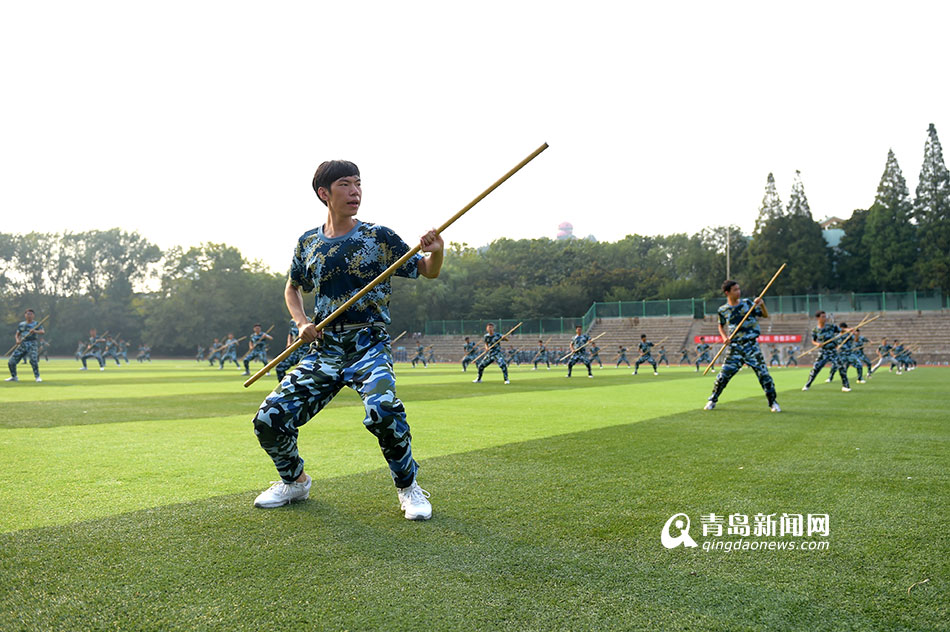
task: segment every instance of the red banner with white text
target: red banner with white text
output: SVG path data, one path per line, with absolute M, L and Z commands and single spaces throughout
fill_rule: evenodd
M 798 334 L 760 334 L 757 341 L 762 344 L 795 343 L 801 343 L 802 339 L 802 335 Z M 694 336 L 694 342 L 698 344 L 704 342 L 710 344 L 721 344 L 723 341 L 717 333 L 716 335 L 700 335 Z

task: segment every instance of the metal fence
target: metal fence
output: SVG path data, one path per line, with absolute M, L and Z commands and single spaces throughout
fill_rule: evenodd
M 811 314 L 819 309 L 830 312 L 911 311 L 926 311 L 950 309 L 950 295 L 938 290 L 903 292 L 850 293 L 828 294 L 785 295 L 767 297 L 767 307 L 772 314 Z M 516 333 L 535 334 L 556 334 L 571 333 L 577 324 L 581 324 L 586 331 L 596 318 L 666 317 L 685 316 L 700 318 L 707 314 L 715 314 L 724 300 L 691 298 L 635 301 L 594 302 L 583 317 L 546 318 L 525 320 Z M 448 320 L 426 321 L 425 335 L 481 335 L 489 319 L 473 320 Z M 516 319 L 494 319 L 497 332 L 504 333 L 520 322 Z

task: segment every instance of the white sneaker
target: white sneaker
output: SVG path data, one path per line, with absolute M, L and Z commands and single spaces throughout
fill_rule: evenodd
M 504 382 L 504 384 L 508 385 L 509 383 L 510 385 L 510 381 L 506 379 Z
M 87 367 L 83 366 L 85 367 L 80 367 L 79 369 L 80 371 L 84 371 L 88 370 Z
M 866 382 L 866 380 L 862 380 L 857 380 L 857 383 L 861 384 L 865 384 Z
M 5 379 L 6 382 L 17 382 L 19 381 L 17 376 L 12 376 Z
M 716 403 L 711 401 L 707 401 L 706 405 L 704 406 L 704 410 L 712 410 L 716 407 Z
M 777 413 L 782 411 L 781 410 L 781 409 L 777 403 L 778 402 L 773 402 L 773 403 L 770 408 L 771 412 Z
M 43 381 L 41 377 L 37 376 L 35 379 L 36 382 L 41 382 Z
M 405 518 L 411 520 L 427 520 L 431 518 L 432 514 L 432 506 L 428 499 L 431 495 L 414 481 L 408 488 L 397 488 L 397 493 L 400 503 L 400 507 L 404 512 Z
M 806 385 L 802 387 L 802 391 L 807 391 L 809 390 L 809 386 L 807 385 Z
M 479 378 L 477 378 L 472 381 L 474 383 L 481 383 L 481 379 Z
M 274 508 L 286 505 L 299 500 L 305 500 L 308 498 L 310 489 L 312 484 L 312 479 L 308 474 L 306 482 L 299 482 L 287 483 L 283 481 L 276 481 L 266 490 L 257 496 L 254 502 L 254 506 L 260 508 Z
M 99 369 L 100 371 L 104 371 L 105 369 L 105 367 L 100 367 Z
M 655 370 L 653 374 L 656 376 L 658 375 L 658 374 Z
M 831 378 L 827 378 L 825 381 L 825 383 L 831 383 L 832 381 L 832 379 Z
M 851 388 L 847 387 L 842 387 L 842 392 L 850 392 L 851 390 Z
M 592 379 L 594 376 L 592 374 L 588 374 L 588 376 L 587 377 Z

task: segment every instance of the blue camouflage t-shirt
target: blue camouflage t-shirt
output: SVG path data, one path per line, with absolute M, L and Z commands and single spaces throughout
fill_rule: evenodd
M 33 322 L 29 323 L 22 321 L 17 325 L 17 331 L 21 337 L 21 342 L 31 343 L 37 341 L 37 335 L 34 329 L 43 329 L 35 319 Z
M 360 222 L 345 236 L 327 238 L 320 227 L 307 232 L 299 238 L 292 262 L 289 279 L 292 284 L 307 292 L 315 292 L 315 321 L 320 322 L 356 294 L 401 257 L 410 251 L 410 247 L 389 228 L 366 222 Z M 360 323 L 375 321 L 391 322 L 388 305 L 391 292 L 391 280 L 387 278 L 372 289 L 344 312 L 341 322 Z M 394 273 L 398 276 L 416 278 L 418 274 L 417 263 L 423 256 L 417 253 Z
M 835 350 L 837 342 L 830 340 L 835 337 L 842 331 L 836 324 L 827 323 L 823 328 L 815 327 L 812 332 L 812 339 L 816 342 L 823 343 L 820 345 L 823 349 L 830 350 Z
M 761 306 L 753 306 L 754 302 L 747 298 L 743 298 L 734 306 L 727 303 L 718 308 L 719 323 L 732 337 L 730 343 L 744 342 L 756 340 L 760 333 L 757 318 L 763 316 Z M 739 323 L 751 308 L 752 312 L 738 330 L 733 333 Z

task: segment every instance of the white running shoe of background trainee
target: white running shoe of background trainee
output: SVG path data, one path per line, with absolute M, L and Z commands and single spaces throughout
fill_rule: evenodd
M 852 390 L 848 387 L 842 387 L 841 391 L 842 390 L 844 392 L 849 392 Z
M 260 508 L 274 508 L 286 505 L 299 500 L 305 500 L 309 497 L 309 493 L 312 483 L 312 479 L 308 474 L 306 482 L 299 482 L 287 483 L 283 481 L 277 481 L 272 484 L 270 488 L 258 495 L 254 502 L 254 506 Z
M 704 410 L 713 410 L 715 407 L 715 402 L 709 401 L 708 400 L 705 406 L 704 405 Z
M 404 512 L 405 518 L 411 520 L 427 520 L 431 518 L 432 514 L 432 507 L 428 498 L 431 495 L 414 481 L 408 488 L 397 488 L 397 493 L 400 503 L 400 507 Z
M 17 376 L 12 376 L 7 378 L 3 381 L 10 382 L 17 382 L 19 381 Z
M 37 376 L 35 379 L 36 382 L 41 382 L 43 381 L 41 377 Z
M 777 402 L 773 402 L 773 403 L 770 408 L 771 412 L 781 412 L 781 410 Z

